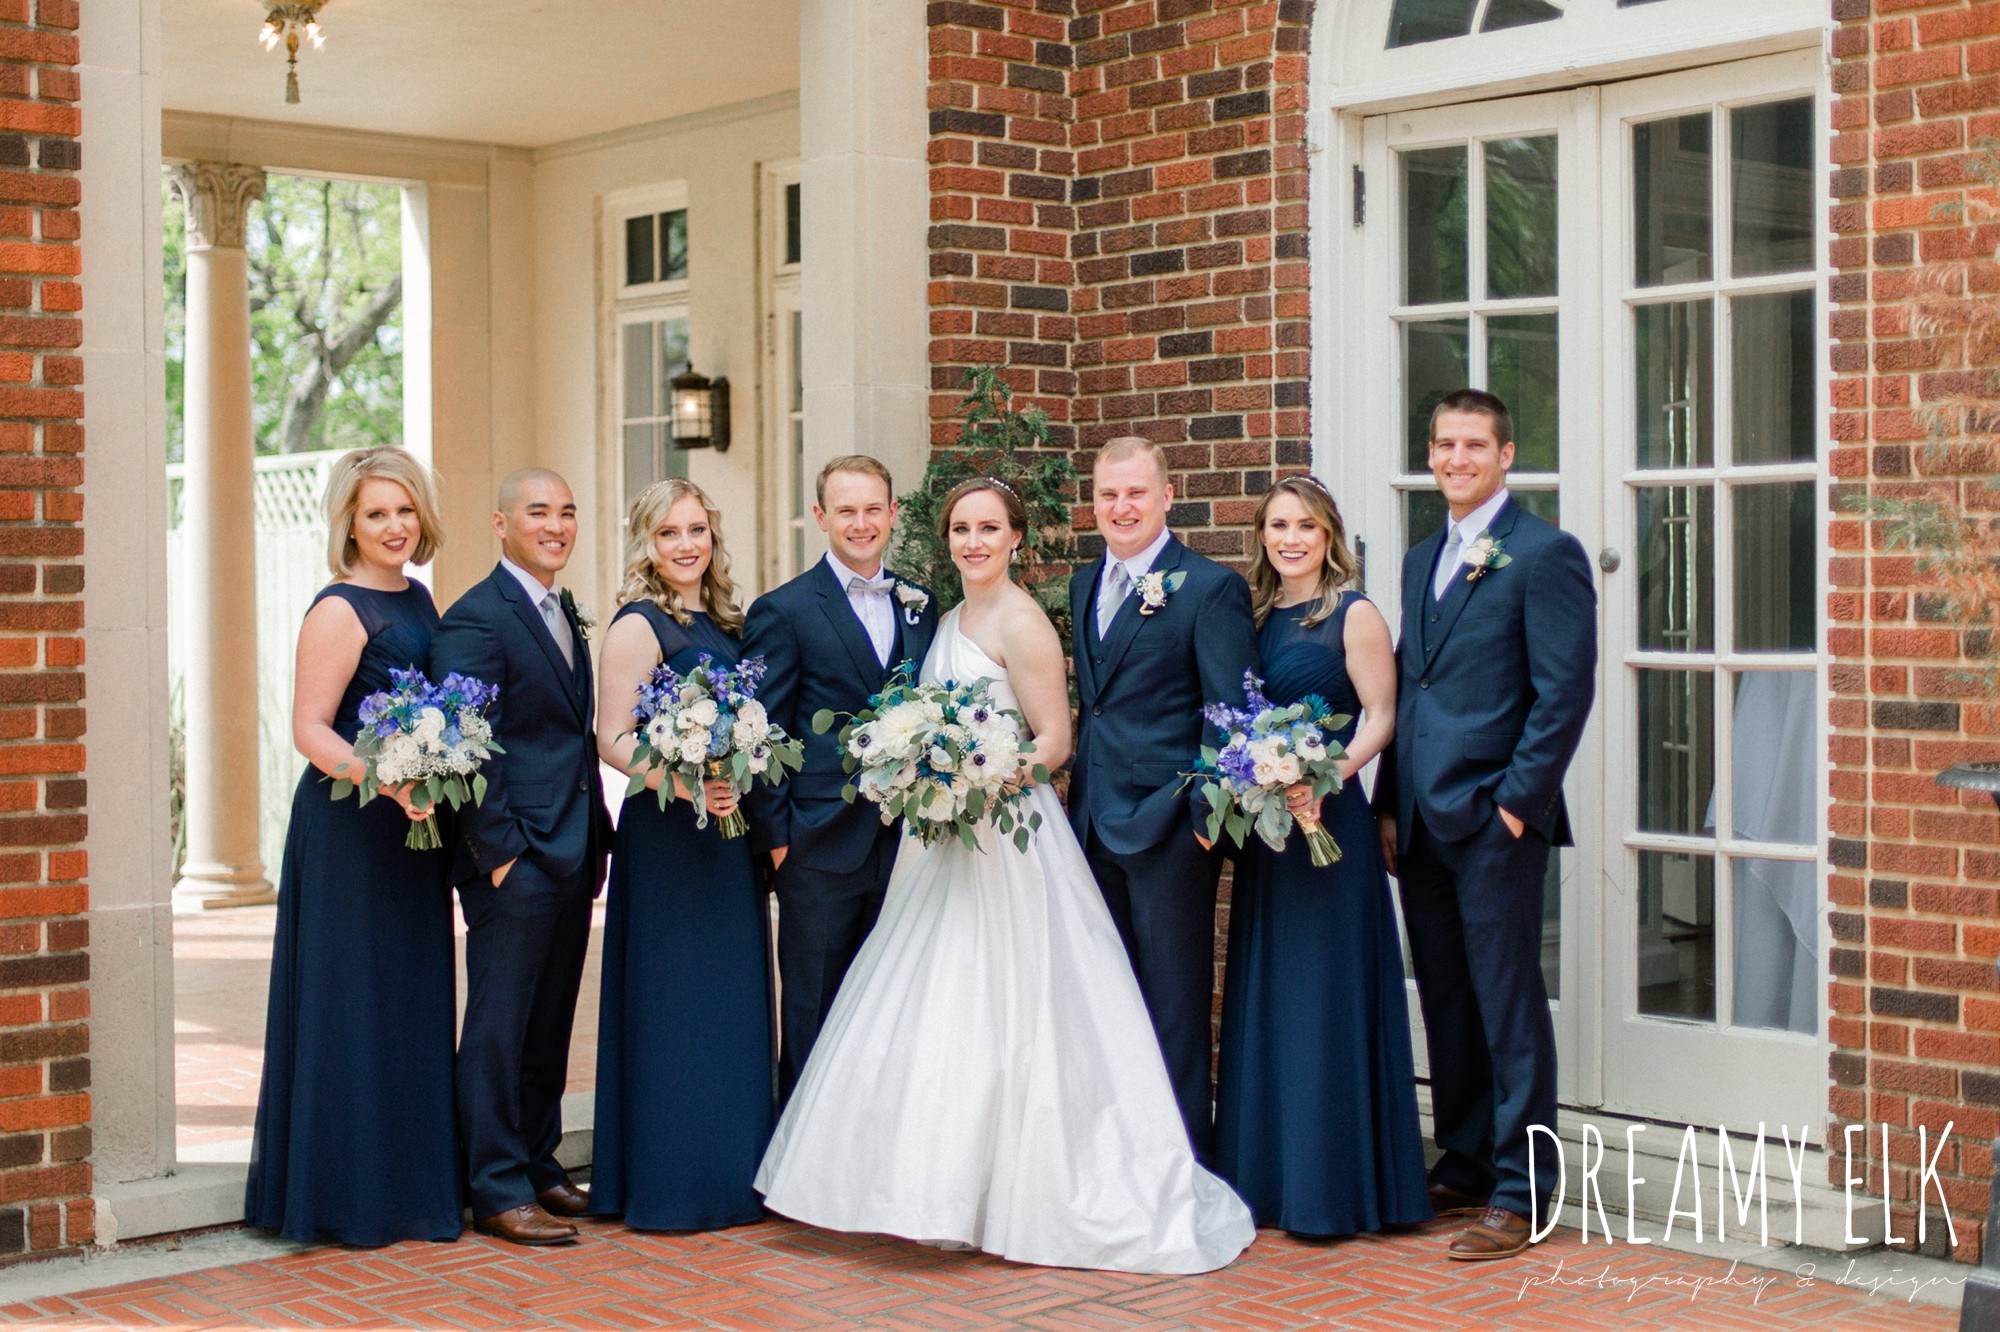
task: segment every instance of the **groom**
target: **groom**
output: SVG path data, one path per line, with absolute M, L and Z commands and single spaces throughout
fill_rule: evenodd
M 789 1098 L 849 966 L 880 912 L 901 825 L 884 826 L 874 805 L 840 798 L 846 780 L 836 728 L 816 735 L 810 722 L 822 708 L 849 714 L 864 708 L 902 663 L 921 664 L 937 625 L 934 599 L 927 590 L 894 577 L 882 561 L 897 511 L 890 471 L 876 458 L 849 454 L 829 461 L 817 477 L 814 517 L 830 541 L 828 555 L 803 574 L 754 601 L 744 623 L 743 656 L 763 656 L 767 668 L 760 695 L 771 721 L 804 743 L 804 767 L 779 788 L 759 788 L 744 800 L 754 851 L 771 855 L 779 909 L 778 962 L 781 990 L 779 1088 Z
M 1436 1141 L 1444 1153 L 1431 1172 L 1431 1200 L 1438 1213 L 1478 1217 L 1449 1241 L 1450 1259 L 1504 1259 L 1527 1249 L 1531 1213 L 1543 1214 L 1555 1181 L 1544 1149 L 1535 1178 L 1529 1170 L 1529 1128 L 1556 1128 L 1556 1050 L 1541 967 L 1543 886 L 1552 846 L 1572 845 L 1562 785 L 1592 704 L 1597 658 L 1595 593 L 1588 560 L 1578 541 L 1513 502 L 1503 484 L 1516 454 L 1510 414 L 1497 396 L 1467 388 L 1445 397 L 1433 414 L 1428 462 L 1451 513 L 1448 526 L 1412 547 L 1403 564 L 1397 731 L 1379 772 L 1375 800 L 1387 863 L 1399 876 L 1404 915 L 1426 1028 Z
M 1221 856 L 1195 831 L 1197 810 L 1180 788 L 1204 740 L 1203 706 L 1220 701 L 1242 704 L 1245 672 L 1257 665 L 1249 589 L 1242 576 L 1188 549 L 1165 526 L 1174 494 L 1161 450 L 1147 439 L 1127 436 L 1108 441 L 1093 467 L 1093 508 L 1106 553 L 1072 576 L 1070 598 L 1080 709 L 1068 806 L 1074 830 L 1120 933 L 1148 1008 L 1187 1131 L 1199 1159 L 1209 1160 L 1213 1139 L 1210 1068 L 1215 906 Z
M 593 687 L 588 651 L 574 599 L 553 584 L 569 559 L 578 529 L 571 488 L 552 470 L 533 468 L 511 473 L 500 483 L 493 522 L 503 553 L 497 568 L 454 603 L 437 627 L 430 656 L 434 679 L 457 671 L 499 688 L 488 715 L 501 750 L 481 769 L 488 783 L 483 800 L 460 811 L 453 870 L 466 924 L 467 998 L 456 1065 L 457 1109 L 476 1229 L 514 1242 L 535 1245 L 573 1242 L 588 1201 L 555 1158 L 574 1013 L 589 935 L 592 900 L 601 885 L 613 834 L 602 796 L 592 725 Z

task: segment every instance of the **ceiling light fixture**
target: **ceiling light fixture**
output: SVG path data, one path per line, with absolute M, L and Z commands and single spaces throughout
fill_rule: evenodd
M 310 42 L 315 50 L 323 48 L 325 39 L 317 15 L 328 0 L 289 0 L 289 2 L 275 4 L 269 9 L 259 40 L 267 51 L 276 49 L 282 42 L 287 53 L 288 63 L 285 100 L 288 105 L 300 103 L 297 59 L 302 37 Z

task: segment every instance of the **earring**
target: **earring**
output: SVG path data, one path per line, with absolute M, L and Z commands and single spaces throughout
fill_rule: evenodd
M 1018 564 L 1020 556 L 1020 547 L 1018 544 L 1010 553 L 1010 564 Z

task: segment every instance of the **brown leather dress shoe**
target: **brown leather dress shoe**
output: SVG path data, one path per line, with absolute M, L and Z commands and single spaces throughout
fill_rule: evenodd
M 543 1246 L 575 1242 L 579 1234 L 575 1226 L 551 1216 L 538 1204 L 529 1203 L 483 1218 L 476 1218 L 474 1224 L 476 1231 L 522 1245 Z
M 558 1217 L 579 1217 L 588 1213 L 590 1204 L 588 1191 L 566 1180 L 560 1184 L 537 1194 L 537 1202 L 549 1213 Z
M 1531 1226 L 1528 1219 L 1498 1207 L 1488 1207 L 1480 1221 L 1455 1235 L 1448 1246 L 1447 1255 L 1452 1260 L 1475 1261 L 1508 1258 L 1524 1252 L 1530 1245 Z
M 1480 1216 L 1488 1209 L 1488 1200 L 1486 1196 L 1467 1194 L 1442 1184 L 1432 1183 L 1428 1189 L 1429 1200 L 1436 1215 L 1440 1217 L 1459 1215 Z

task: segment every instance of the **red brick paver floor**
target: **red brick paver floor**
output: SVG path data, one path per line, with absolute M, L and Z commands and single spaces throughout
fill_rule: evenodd
M 1447 1222 L 1416 1232 L 1318 1246 L 1267 1231 L 1242 1259 L 1224 1272 L 1191 1279 L 1033 1268 L 876 1237 L 849 1236 L 773 1222 L 706 1235 L 642 1235 L 608 1223 L 590 1223 L 584 1245 L 534 1252 L 471 1236 L 455 1244 L 407 1244 L 376 1251 L 328 1249 L 6 1307 L 0 1319 L 65 1327 L 284 1328 L 351 1327 L 492 1328 L 879 1329 L 883 1332 L 970 1332 L 979 1328 L 1042 1332 L 1218 1332 L 1223 1329 L 1536 1329 L 1739 1329 L 1750 1332 L 1814 1329 L 1944 1330 L 1957 1324 L 1949 1311 L 1836 1284 L 1831 1267 L 1807 1285 L 1790 1269 L 1765 1271 L 1658 1249 L 1583 1244 L 1563 1231 L 1524 1260 L 1456 1265 L 1441 1258 Z

